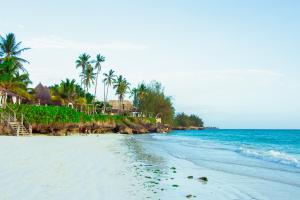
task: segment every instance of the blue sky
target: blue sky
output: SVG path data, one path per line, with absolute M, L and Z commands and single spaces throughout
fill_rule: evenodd
M 107 57 L 102 71 L 113 69 L 118 73 L 126 76 L 133 86 L 142 81 L 159 80 L 165 87 L 166 93 L 173 97 L 177 112 L 195 113 L 201 116 L 207 124 L 227 128 L 300 128 L 300 20 L 300 1 L 266 1 L 245 0 L 211 1 L 180 1 L 172 0 L 116 1 L 36 1 L 32 0 L 22 1 L 9 0 L 1 2 L 0 23 L 0 34 L 14 32 L 19 40 L 33 49 L 23 54 L 32 63 L 27 67 L 35 84 L 41 82 L 47 85 L 56 83 L 65 78 L 79 78 L 74 62 L 80 53 L 86 52 L 94 56 L 99 52 Z M 99 98 L 103 97 L 100 89 Z

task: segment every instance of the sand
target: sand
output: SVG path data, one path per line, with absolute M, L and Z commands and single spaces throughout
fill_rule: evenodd
M 0 200 L 8 199 L 12 200 L 27 199 L 52 199 L 66 199 L 113 200 L 124 199 L 129 200 L 133 199 L 135 200 L 148 199 L 152 194 L 143 187 L 143 178 L 136 176 L 134 166 L 135 164 L 131 157 L 127 147 L 123 143 L 124 136 L 113 134 L 109 135 L 76 136 L 58 137 L 37 136 L 31 137 L 0 137 Z

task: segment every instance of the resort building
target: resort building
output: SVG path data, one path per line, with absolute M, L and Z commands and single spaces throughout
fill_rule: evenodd
M 14 104 L 21 104 L 22 100 L 23 98 L 24 100 L 24 98 L 10 91 L 0 87 L 0 108 L 5 108 L 7 103 L 10 102 Z
M 51 96 L 50 91 L 48 87 L 44 86 L 40 83 L 35 87 L 34 91 L 35 89 L 35 95 L 38 102 L 36 102 L 40 105 L 47 105 L 52 103 L 51 100 Z
M 116 111 L 120 110 L 127 111 L 133 111 L 134 109 L 132 102 L 128 100 L 124 100 L 120 105 L 120 101 L 118 100 L 109 100 L 108 103 L 111 107 L 112 111 Z

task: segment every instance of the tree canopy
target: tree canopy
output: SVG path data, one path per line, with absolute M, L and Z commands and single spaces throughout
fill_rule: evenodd
M 161 116 L 163 123 L 167 123 L 172 124 L 175 110 L 173 106 L 172 99 L 170 96 L 166 96 L 164 92 L 164 90 L 162 86 L 159 82 L 155 81 L 154 81 L 147 85 L 144 83 L 139 84 L 138 87 L 133 89 L 132 91 L 132 95 L 134 99 L 134 104 L 138 109 L 142 113 L 147 115 L 152 114 L 150 115 L 155 115 L 159 114 Z
M 31 96 L 28 92 L 28 85 L 31 84 L 31 80 L 29 79 L 29 75 L 27 71 L 24 66 L 28 61 L 20 57 L 21 53 L 29 49 L 30 48 L 22 48 L 21 45 L 22 43 L 16 41 L 16 37 L 13 33 L 9 33 L 4 37 L 0 35 L 0 86 L 18 94 L 19 95 L 31 100 Z
M 174 125 L 176 126 L 189 127 L 193 126 L 198 127 L 203 127 L 204 125 L 204 124 L 201 118 L 193 114 L 192 115 L 188 115 L 184 113 L 180 113 L 176 115 L 174 119 Z

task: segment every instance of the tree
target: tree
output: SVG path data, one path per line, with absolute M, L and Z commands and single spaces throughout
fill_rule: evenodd
M 133 97 L 133 105 L 134 107 L 138 107 L 139 103 L 138 92 L 139 94 L 138 88 L 134 88 L 131 90 L 131 94 L 130 97 Z
M 16 93 L 28 99 L 32 98 L 31 97 L 27 90 L 28 85 L 32 83 L 31 82 L 29 78 L 29 74 L 27 72 L 23 73 L 20 73 L 19 69 L 19 65 L 20 63 L 16 61 L 16 58 L 12 57 L 7 57 L 2 60 L 0 64 L 0 86 Z
M 111 70 L 107 73 L 105 73 L 103 74 L 105 78 L 104 77 L 103 81 L 106 86 L 106 93 L 105 90 L 103 91 L 105 92 L 104 95 L 104 113 L 106 109 L 106 108 L 108 93 L 109 89 L 115 81 L 115 79 L 116 75 L 113 73 L 116 73 L 112 70 Z
M 153 82 L 147 85 L 143 83 L 138 86 L 136 90 L 137 90 L 136 100 L 133 101 L 137 103 L 136 104 L 138 109 L 142 114 L 149 115 L 155 115 L 160 114 L 163 122 L 166 123 L 172 124 L 174 115 L 174 109 L 173 104 L 171 100 L 171 97 L 165 95 L 162 87 L 160 83 L 153 81 Z
M 186 127 L 196 126 L 194 127 L 203 127 L 204 125 L 204 124 L 201 118 L 193 114 L 192 115 L 188 115 L 184 113 L 179 113 L 175 116 L 174 120 L 174 124 L 177 126 Z
M 91 65 L 90 64 L 90 60 L 89 62 L 90 57 L 91 56 L 86 53 L 84 53 L 80 55 L 76 61 L 76 68 L 80 68 L 79 67 L 82 69 L 81 76 L 82 77 L 81 82 L 81 87 L 83 84 L 83 79 L 85 79 L 85 75 L 87 66 Z M 85 87 L 84 90 L 86 89 Z
M 120 105 L 123 105 L 124 98 L 126 94 L 126 92 L 127 94 L 129 89 L 130 91 L 130 85 L 125 78 L 124 79 L 122 75 L 120 75 L 116 80 L 115 82 L 114 89 L 116 89 L 116 95 L 118 95 L 119 103 L 120 110 L 123 110 L 123 106 Z
M 131 91 L 131 95 L 133 98 L 133 104 L 135 107 L 139 107 L 140 101 L 144 99 L 144 98 L 147 93 L 147 85 L 146 87 L 145 83 L 140 83 L 142 84 L 139 84 L 137 88 L 133 88 Z
M 96 74 L 95 87 L 94 96 L 96 99 L 97 90 L 98 80 L 98 76 L 101 70 L 101 63 L 105 61 L 105 57 L 99 54 L 96 56 L 96 60 L 94 61 L 95 63 L 95 70 L 97 70 Z M 95 98 L 94 101 L 95 103 Z
M 66 79 L 66 81 L 62 81 L 60 85 L 61 91 L 60 91 L 63 96 L 64 97 L 66 98 L 68 102 L 73 102 L 73 101 L 76 96 L 76 90 L 75 86 L 76 84 L 74 79 L 70 80 L 71 79 Z
M 85 87 L 85 93 L 88 93 L 88 91 L 91 86 L 94 82 L 95 78 L 94 68 L 90 65 L 89 65 L 85 68 L 85 72 L 84 70 L 81 75 L 84 87 Z
M 18 63 L 18 65 L 17 65 L 22 71 L 26 71 L 22 64 L 25 63 L 29 63 L 28 61 L 20 57 L 19 57 L 23 51 L 30 49 L 31 48 L 21 48 L 21 46 L 22 42 L 17 42 L 14 34 L 13 33 L 9 33 L 4 37 L 0 36 L 0 57 L 4 56 L 4 58 L 14 58 L 16 63 Z
M 193 114 L 192 113 L 189 117 L 191 121 L 193 126 L 202 127 L 204 127 L 204 123 L 202 119 L 198 116 Z
M 70 102 L 73 103 L 82 102 L 86 103 L 90 103 L 93 101 L 94 97 L 93 95 L 89 93 L 85 93 L 84 89 L 79 85 L 78 85 L 74 79 L 70 80 L 71 79 L 65 79 L 67 80 L 62 80 L 60 84 L 56 84 L 52 86 L 50 86 L 50 92 L 52 96 L 52 100 L 56 101 L 60 101 L 60 103 L 65 104 Z

